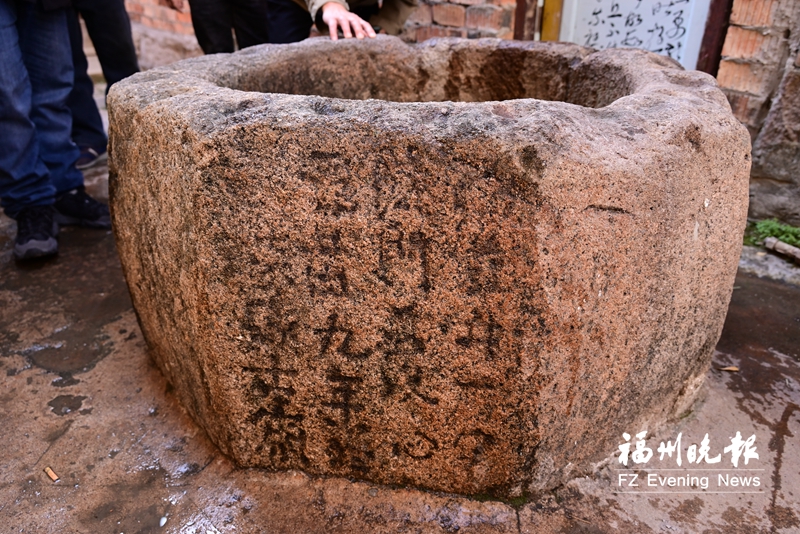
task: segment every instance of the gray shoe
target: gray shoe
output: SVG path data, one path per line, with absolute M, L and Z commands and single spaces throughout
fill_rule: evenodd
M 34 207 L 23 208 L 15 217 L 18 226 L 14 249 L 14 257 L 19 260 L 24 260 L 49 256 L 57 254 L 58 250 L 58 244 L 56 238 L 59 228 L 54 218 L 54 212 L 52 206 L 32 206 Z

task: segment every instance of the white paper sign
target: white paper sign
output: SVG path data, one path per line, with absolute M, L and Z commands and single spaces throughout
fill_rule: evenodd
M 710 0 L 565 0 L 560 39 L 599 49 L 622 47 L 643 48 L 675 59 L 688 69 L 695 69 L 705 27 Z

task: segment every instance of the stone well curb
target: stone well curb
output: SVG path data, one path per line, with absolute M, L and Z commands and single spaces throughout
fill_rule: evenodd
M 689 408 L 710 362 L 730 298 L 747 213 L 750 140 L 710 75 L 684 71 L 673 61 L 638 50 L 594 51 L 569 44 L 443 39 L 410 46 L 390 37 L 362 42 L 314 39 L 287 46 L 269 45 L 184 61 L 137 75 L 115 85 L 109 94 L 111 198 L 114 226 L 126 278 L 151 353 L 189 412 L 222 450 L 241 465 L 288 469 L 461 493 L 512 496 L 557 485 L 613 453 L 623 434 L 654 428 Z

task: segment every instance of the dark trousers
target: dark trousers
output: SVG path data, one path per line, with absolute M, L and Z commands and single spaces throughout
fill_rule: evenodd
M 270 38 L 270 43 L 276 43 L 280 44 L 297 42 L 305 39 L 309 37 L 310 30 L 313 22 L 308 11 L 304 9 L 292 0 L 267 0 L 268 10 L 268 30 Z
M 74 10 L 68 11 L 68 19 L 70 42 L 75 73 L 74 86 L 67 102 L 73 116 L 72 140 L 81 147 L 91 147 L 100 152 L 106 148 L 107 140 L 100 115 L 93 96 L 94 90 L 93 83 L 87 72 L 88 63 L 84 53 L 78 14 L 83 18 L 98 57 L 108 89 L 115 83 L 139 71 L 138 63 L 132 36 L 129 18 L 125 9 L 123 0 L 73 0 Z
M 308 11 L 292 0 L 267 0 L 268 6 L 268 18 L 269 22 L 268 29 L 271 43 L 276 43 L 280 44 L 298 42 L 309 37 L 310 30 L 313 22 Z M 351 9 L 351 11 L 367 21 L 379 11 L 376 3 Z M 322 26 L 320 9 L 317 14 L 318 28 Z M 322 34 L 327 36 L 327 32 Z
M 221 53 L 229 53 L 234 51 L 234 43 L 232 31 L 235 32 L 236 40 L 239 49 L 269 42 L 267 27 L 267 5 L 265 0 L 189 0 L 192 22 L 196 37 L 201 48 L 206 54 Z

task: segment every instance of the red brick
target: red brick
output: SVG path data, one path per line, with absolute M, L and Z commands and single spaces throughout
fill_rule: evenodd
M 413 25 L 430 25 L 432 22 L 432 10 L 430 5 L 424 4 L 420 4 L 412 13 L 406 22 Z
M 127 2 L 129 3 L 126 3 L 126 9 L 130 15 L 134 13 L 139 14 L 143 13 L 144 8 L 143 7 L 140 3 L 131 2 Z
M 511 23 L 513 10 L 506 9 L 491 5 L 481 5 L 477 6 L 471 6 L 467 8 L 466 25 L 469 28 L 491 29 L 498 30 L 510 27 Z
M 432 18 L 434 22 L 442 26 L 463 27 L 466 19 L 466 8 L 462 6 L 448 3 L 442 3 L 432 5 Z
M 166 21 L 162 19 L 152 19 L 150 26 L 151 27 L 156 29 L 165 31 L 169 31 L 169 23 Z
M 515 7 L 517 2 L 515 1 L 517 0 L 488 0 L 486 3 L 494 5 L 503 7 L 504 6 L 510 6 Z
M 733 115 L 741 122 L 746 123 L 749 115 L 750 101 L 753 96 L 734 92 L 726 92 L 726 95 L 730 103 Z
M 487 3 L 487 0 L 450 0 L 451 3 L 454 3 L 464 5 L 478 5 L 482 4 Z
M 416 37 L 418 43 L 434 37 L 466 37 L 466 29 L 447 28 L 436 26 L 422 26 L 417 29 Z
M 745 93 L 749 93 L 753 95 L 761 95 L 769 92 L 771 80 L 771 76 L 761 66 L 751 63 L 737 62 L 723 59 L 720 64 L 717 76 L 717 81 L 721 87 Z
M 782 55 L 783 39 L 774 32 L 767 33 L 757 30 L 743 28 L 735 26 L 729 26 L 722 53 L 723 58 L 752 59 L 766 63 L 778 61 Z
M 512 20 L 512 27 L 505 27 L 500 30 L 497 35 L 497 38 L 502 39 L 512 40 L 514 38 L 513 31 L 513 17 Z
M 406 24 L 403 28 L 398 36 L 400 38 L 405 42 L 410 44 L 417 42 L 417 31 L 418 27 L 411 25 Z
M 149 18 L 154 19 L 159 19 L 157 6 L 148 3 L 143 6 L 143 15 Z
M 191 35 L 194 33 L 192 27 L 188 1 L 184 0 L 184 11 L 180 12 L 169 7 L 167 0 L 126 0 L 126 8 L 132 21 L 153 28 L 180 34 Z
M 761 97 L 724 90 L 732 109 L 733 115 L 749 129 L 758 129 L 763 122 L 765 105 L 768 98 L 765 96 Z
M 748 26 L 768 27 L 772 25 L 775 8 L 778 2 L 775 0 L 734 0 L 730 21 L 733 24 Z

